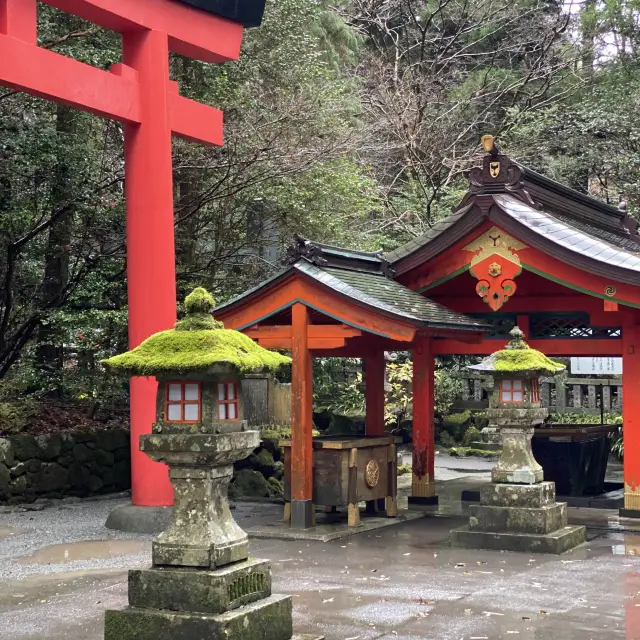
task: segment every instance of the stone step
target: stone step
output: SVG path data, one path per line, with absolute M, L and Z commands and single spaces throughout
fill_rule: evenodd
M 214 640 L 290 640 L 292 636 L 292 596 L 273 595 L 268 598 L 250 604 L 220 615 L 211 615 L 129 607 L 120 611 L 107 611 L 105 615 L 105 640 L 197 640 L 201 639 Z
M 490 505 L 506 507 L 518 507 L 537 508 L 556 503 L 555 483 L 551 482 L 543 482 L 535 484 L 519 484 L 492 483 L 483 486 L 480 490 L 480 501 L 482 505 Z
M 566 503 L 557 503 L 538 508 L 514 507 L 504 507 L 488 505 L 473 505 L 469 507 L 470 519 L 469 526 L 471 530 L 494 532 L 511 532 L 541 534 L 548 534 L 558 530 L 567 525 L 567 516 Z
M 538 553 L 561 554 L 585 542 L 586 527 L 581 526 L 568 526 L 549 534 L 497 533 L 475 530 L 471 530 L 468 525 L 451 531 L 451 540 L 452 546 L 479 549 L 500 550 L 527 553 Z

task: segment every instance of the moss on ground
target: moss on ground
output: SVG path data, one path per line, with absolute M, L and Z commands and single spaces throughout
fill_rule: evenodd
M 469 447 L 454 447 L 449 450 L 449 455 L 456 457 L 471 457 L 473 456 L 487 458 L 495 458 L 499 457 L 499 453 L 495 451 L 489 451 L 477 449 Z

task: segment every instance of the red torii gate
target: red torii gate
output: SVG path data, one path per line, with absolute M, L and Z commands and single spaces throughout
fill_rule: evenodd
M 209 0 L 102 0 L 42 0 L 47 4 L 108 29 L 122 34 L 123 61 L 104 71 L 37 46 L 37 0 L 0 0 L 0 85 L 121 122 L 125 125 L 125 171 L 129 344 L 132 349 L 150 335 L 173 326 L 176 319 L 176 291 L 171 134 L 187 140 L 213 145 L 222 145 L 223 112 L 180 96 L 178 86 L 169 76 L 169 50 L 204 62 L 219 63 L 238 58 L 244 29 L 243 24 L 220 17 L 219 3 Z M 138 450 L 139 435 L 149 431 L 155 418 L 155 379 L 133 378 L 131 385 L 132 502 L 140 506 L 165 506 L 173 504 L 173 494 L 165 466 L 152 462 Z M 211 8 L 205 11 L 186 6 L 185 2 Z M 254 26 L 257 9 L 253 6 L 250 26 Z M 225 14 L 240 21 L 240 15 Z

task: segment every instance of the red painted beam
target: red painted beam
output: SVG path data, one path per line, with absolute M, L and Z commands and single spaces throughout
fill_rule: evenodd
M 37 5 L 36 0 L 0 0 L 0 34 L 5 34 L 24 41 L 31 44 L 36 44 L 37 40 Z
M 177 95 L 172 95 L 168 104 L 170 123 L 174 135 L 191 142 L 203 143 L 220 147 L 223 143 L 223 112 L 217 109 Z
M 0 34 L 0 83 L 8 87 L 105 117 L 125 123 L 140 123 L 140 88 L 137 71 L 123 64 L 113 65 L 110 73 L 55 53 Z M 175 135 L 186 140 L 214 145 L 223 145 L 223 113 L 219 110 L 179 96 L 171 84 L 168 100 L 170 126 Z
M 170 50 L 193 59 L 217 63 L 239 58 L 244 26 L 170 0 L 42 0 L 47 4 L 113 31 L 121 33 L 144 29 L 154 30 L 168 34 Z
M 361 336 L 363 331 L 344 325 L 309 325 L 308 330 L 308 334 L 309 338 L 345 338 Z M 269 340 L 274 339 L 290 339 L 292 335 L 292 327 L 289 325 L 265 325 L 252 327 L 243 331 L 244 334 L 255 340 L 265 339 Z
M 19 91 L 25 91 L 35 96 L 51 100 L 101 116 L 127 123 L 140 123 L 139 87 L 132 77 L 108 72 L 8 36 L 0 34 L 0 84 Z

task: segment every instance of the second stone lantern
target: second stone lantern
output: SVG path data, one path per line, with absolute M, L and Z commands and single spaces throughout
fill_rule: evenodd
M 540 352 L 529 347 L 521 330 L 517 327 L 510 332 L 511 339 L 506 348 L 491 355 L 478 365 L 469 368 L 491 375 L 494 381 L 488 413 L 490 425 L 499 429 L 502 441 L 502 455 L 492 471 L 492 483 L 481 488 L 479 505 L 470 507 L 470 525 L 451 531 L 452 544 L 456 546 L 529 552 L 561 553 L 584 542 L 585 527 L 568 525 L 566 504 L 555 501 L 555 483 L 543 481 L 543 470 L 532 455 L 531 442 L 535 427 L 541 424 L 548 415 L 548 410 L 540 405 L 539 375 L 553 375 L 563 370 L 564 366 L 554 362 Z
M 203 289 L 196 289 L 185 300 L 186 317 L 172 329 L 153 335 L 133 350 L 105 361 L 105 368 L 129 375 L 154 376 L 158 379 L 157 417 L 151 434 L 141 436 L 140 449 L 155 461 L 167 463 L 175 494 L 173 514 L 168 528 L 152 542 L 152 568 L 131 571 L 129 575 L 129 606 L 122 611 L 106 611 L 104 640 L 289 640 L 292 636 L 292 597 L 272 595 L 270 562 L 249 558 L 248 537 L 232 517 L 227 498 L 227 489 L 233 473 L 233 463 L 249 455 L 260 443 L 260 432 L 249 429 L 244 419 L 240 382 L 245 373 L 274 369 L 291 361 L 287 357 L 265 350 L 243 334 L 225 328 L 211 316 L 215 300 Z

